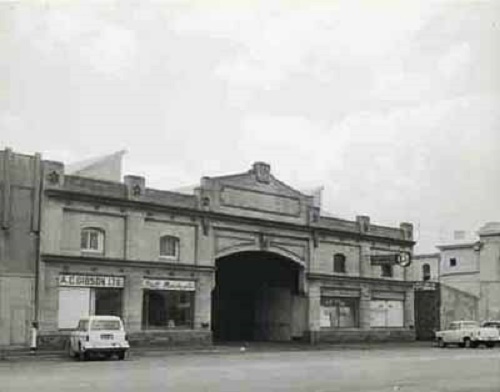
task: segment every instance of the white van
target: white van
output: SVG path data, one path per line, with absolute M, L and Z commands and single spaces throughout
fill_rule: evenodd
M 80 319 L 77 328 L 70 334 L 69 355 L 72 357 L 77 357 L 82 360 L 88 359 L 91 354 L 102 354 L 109 357 L 116 354 L 119 360 L 123 360 L 127 351 L 130 347 L 127 338 L 121 319 L 115 316 L 90 316 Z

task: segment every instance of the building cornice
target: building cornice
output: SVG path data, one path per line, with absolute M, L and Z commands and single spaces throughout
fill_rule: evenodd
M 440 253 L 430 253 L 426 254 L 414 254 L 412 257 L 413 260 L 423 259 L 432 258 L 440 258 Z
M 124 268 L 130 267 L 153 268 L 159 268 L 182 271 L 196 271 L 213 272 L 216 267 L 204 265 L 175 263 L 160 261 L 140 261 L 127 259 L 111 258 L 104 257 L 72 256 L 56 254 L 42 254 L 41 257 L 42 261 L 46 263 L 71 264 L 82 264 L 94 266 L 110 266 Z
M 478 245 L 476 244 L 479 242 L 475 241 L 477 242 L 460 243 L 454 244 L 449 244 L 435 246 L 441 251 L 445 250 L 464 249 L 473 248 Z
M 387 279 L 383 279 L 364 277 L 342 276 L 317 273 L 311 272 L 307 274 L 307 278 L 313 280 L 317 280 L 343 283 L 348 282 L 368 283 L 382 285 L 394 285 L 412 288 L 414 283 L 410 281 L 395 280 Z
M 464 271 L 454 272 L 442 273 L 440 276 L 440 278 L 447 277 L 459 276 L 470 275 L 477 275 L 480 273 L 477 269 L 476 271 Z

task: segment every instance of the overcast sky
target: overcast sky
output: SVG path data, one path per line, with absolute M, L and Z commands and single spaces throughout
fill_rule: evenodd
M 338 2 L 320 1 L 257 2 L 115 1 L 59 1 L 0 3 L 0 148 L 8 146 L 21 153 L 42 152 L 44 158 L 71 162 L 127 148 L 125 173 L 146 175 L 148 186 L 168 189 L 199 182 L 200 177 L 247 171 L 254 160 L 268 161 L 275 176 L 297 188 L 324 185 L 324 208 L 336 216 L 351 219 L 360 214 L 370 215 L 373 223 L 397 225 L 402 221 L 414 222 L 421 252 L 434 251 L 433 245 L 457 228 L 475 232 L 485 221 L 500 221 L 500 1 L 409 2 L 405 1 Z

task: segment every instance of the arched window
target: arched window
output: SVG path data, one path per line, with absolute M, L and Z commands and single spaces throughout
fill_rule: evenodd
M 179 238 L 173 236 L 165 235 L 160 238 L 160 257 L 163 258 L 174 259 L 178 259 L 179 255 Z
M 94 228 L 88 227 L 90 228 L 83 228 L 81 231 L 81 241 L 80 243 L 81 251 L 87 252 L 100 253 L 104 253 L 104 246 L 105 234 L 103 230 L 98 228 Z
M 337 273 L 345 273 L 346 271 L 346 265 L 345 267 L 346 262 L 346 258 L 344 254 L 343 254 L 338 253 L 334 255 L 334 272 Z
M 430 265 L 426 263 L 427 264 L 423 264 L 422 269 L 422 276 L 424 281 L 430 280 L 431 276 L 431 274 Z

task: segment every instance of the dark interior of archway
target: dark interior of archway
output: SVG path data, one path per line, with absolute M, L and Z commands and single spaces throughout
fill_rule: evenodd
M 297 294 L 299 289 L 299 266 L 291 260 L 278 255 L 262 252 L 243 252 L 218 259 L 216 263 L 216 285 L 212 295 L 212 327 L 215 341 L 257 341 L 290 340 L 291 336 L 292 320 L 293 296 Z

